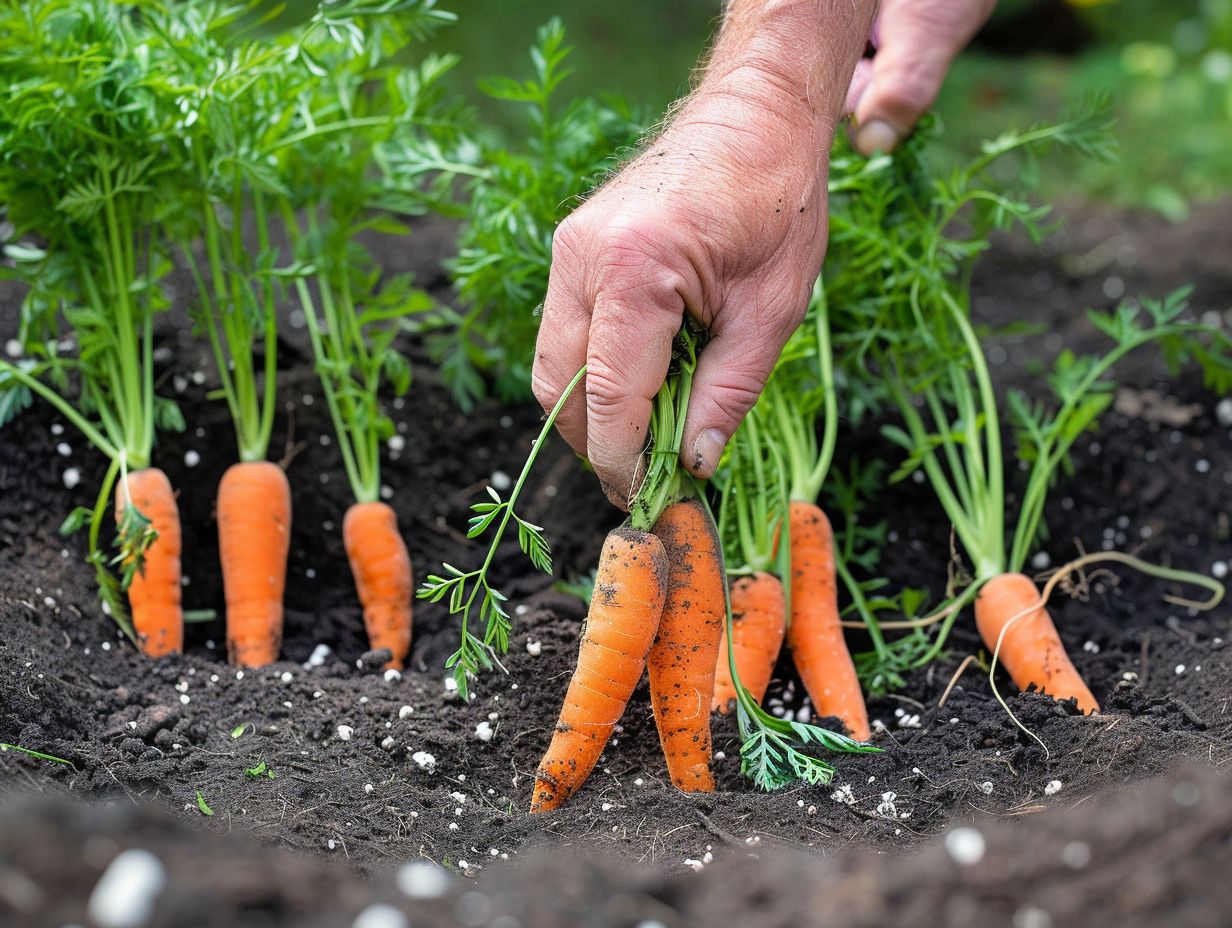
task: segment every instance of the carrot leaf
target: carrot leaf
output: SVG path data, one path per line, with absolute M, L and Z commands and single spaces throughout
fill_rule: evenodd
M 522 518 L 514 509 L 532 469 L 565 403 L 584 378 L 584 366 L 575 375 L 546 418 L 507 500 L 491 485 L 486 488 L 489 500 L 471 505 L 467 536 L 473 540 L 492 530 L 485 559 L 479 568 L 467 572 L 445 562 L 442 566 L 443 574 L 430 574 L 417 591 L 417 597 L 433 603 L 446 602 L 450 614 L 459 618 L 461 635 L 458 649 L 445 661 L 464 699 L 468 697 L 470 680 L 484 670 L 501 667 L 498 655 L 507 653 L 512 623 L 506 607 L 507 597 L 490 584 L 489 575 L 510 520 L 517 523 L 519 547 L 536 569 L 550 574 L 552 570 L 550 546 L 541 527 Z M 482 629 L 482 637 L 473 629 L 476 624 Z

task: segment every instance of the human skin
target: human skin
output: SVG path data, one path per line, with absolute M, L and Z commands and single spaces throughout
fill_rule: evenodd
M 550 409 L 583 363 L 588 367 L 583 389 L 569 398 L 556 423 L 567 441 L 590 460 L 609 498 L 624 509 L 639 485 L 653 399 L 667 375 L 672 340 L 686 311 L 708 329 L 709 339 L 699 358 L 681 451 L 683 465 L 698 477 L 711 477 L 728 440 L 760 393 L 785 342 L 802 320 L 826 248 L 828 158 L 839 118 L 853 109 L 858 121 L 853 140 L 860 151 L 888 150 L 903 138 L 937 94 L 947 65 L 991 11 L 992 0 L 887 0 L 882 4 L 873 59 L 863 59 L 877 9 L 874 0 L 731 0 L 702 78 L 646 149 L 558 226 L 532 377 L 535 396 Z

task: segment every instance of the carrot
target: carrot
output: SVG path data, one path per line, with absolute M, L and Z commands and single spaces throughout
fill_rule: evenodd
M 132 505 L 149 521 L 157 536 L 144 553 L 142 568 L 134 574 L 128 590 L 133 626 L 142 652 L 152 658 L 181 652 L 183 647 L 183 617 L 181 603 L 181 560 L 182 546 L 180 520 L 174 492 L 165 473 L 156 467 L 129 472 L 116 497 L 116 521 L 121 522 L 126 506 Z
M 1008 669 L 1015 684 L 1024 690 L 1033 685 L 1041 691 L 1059 700 L 1073 698 L 1084 714 L 1099 713 L 1100 707 L 1068 656 L 1057 630 L 1045 607 L 1039 603 L 1040 595 L 1035 583 L 1022 573 L 1005 573 L 994 577 L 984 584 L 976 601 L 976 623 L 985 645 L 994 651 L 1000 638 L 999 660 Z M 1013 618 L 1013 623 L 1001 638 L 1002 631 Z M 1025 612 L 1038 603 L 1038 608 Z
M 710 767 L 711 756 L 710 707 L 714 690 L 716 662 L 726 611 L 723 568 L 717 534 L 703 505 L 696 498 L 666 506 L 652 529 L 662 542 L 669 562 L 668 592 L 657 635 L 648 658 L 651 702 L 672 783 L 685 792 L 713 791 L 715 786 Z
M 412 569 L 407 549 L 398 529 L 394 509 L 382 502 L 363 502 L 353 504 L 346 513 L 343 526 L 344 542 L 364 612 L 364 621 L 372 649 L 388 648 L 393 656 L 386 667 L 401 669 L 410 650 L 412 627 Z
M 592 771 L 641 676 L 661 618 L 666 595 L 668 564 L 663 544 L 655 535 L 631 528 L 619 528 L 608 534 L 599 560 L 593 596 L 581 640 L 579 656 L 549 748 L 537 768 L 531 813 L 547 812 L 558 807 L 581 787 Z
M 226 601 L 227 650 L 230 663 L 243 667 L 260 667 L 277 660 L 282 642 L 284 593 L 291 524 L 291 496 L 285 472 L 276 464 L 264 461 L 248 461 L 230 466 L 220 484 L 217 501 L 220 553 Z
M 785 599 L 782 584 L 772 573 L 760 571 L 736 579 L 730 588 L 734 658 L 739 678 L 755 701 L 760 705 L 768 685 L 786 632 Z M 724 626 L 717 660 L 712 710 L 726 714 L 737 694 L 728 662 L 726 629 Z
M 813 503 L 792 500 L 790 505 L 791 577 L 791 620 L 787 634 L 796 667 L 818 716 L 838 716 L 853 739 L 867 742 L 870 732 L 867 711 L 855 669 L 843 635 L 837 599 L 837 582 L 831 525 L 825 513 Z

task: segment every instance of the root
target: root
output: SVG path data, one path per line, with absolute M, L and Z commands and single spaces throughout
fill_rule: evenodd
M 1044 607 L 1057 586 L 1068 581 L 1071 574 L 1079 572 L 1080 584 L 1071 589 L 1082 590 L 1082 584 L 1089 583 L 1090 577 L 1082 572 L 1086 565 L 1109 562 L 1123 564 L 1148 576 L 1198 586 L 1210 591 L 1212 595 L 1205 600 L 1193 600 L 1167 594 L 1162 597 L 1165 602 L 1201 611 L 1212 609 L 1222 601 L 1225 593 L 1224 586 L 1212 578 L 1189 571 L 1168 568 L 1149 563 L 1129 554 L 1118 552 L 1101 552 L 1081 555 L 1056 569 L 1046 582 L 1036 602 L 1021 610 L 1009 619 L 1000 631 L 989 667 L 988 678 L 994 696 L 1016 726 L 1039 744 L 1044 751 L 1046 760 L 1051 754 L 1043 740 L 1020 721 L 1001 694 L 994 678 L 1001 648 L 1006 635 L 1016 622 Z

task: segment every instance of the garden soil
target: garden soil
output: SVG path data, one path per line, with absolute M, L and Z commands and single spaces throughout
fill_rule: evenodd
M 742 925 L 1075 924 L 1103 911 L 1123 924 L 1217 925 L 1214 913 L 1232 911 L 1232 780 L 1223 773 L 1232 757 L 1232 606 L 1196 615 L 1161 598 L 1190 591 L 1130 574 L 1093 571 L 1051 607 L 1068 648 L 1105 710 L 1092 718 L 998 679 L 1012 711 L 1043 745 L 1015 725 L 972 666 L 937 707 L 960 662 L 981 647 L 969 616 L 957 623 L 946 658 L 910 677 L 899 695 L 869 701 L 883 754 L 837 757 L 834 783 L 757 794 L 741 776 L 734 719 L 715 722 L 717 793 L 685 796 L 668 783 L 643 684 L 587 786 L 561 810 L 534 818 L 525 811 L 576 652 L 583 605 L 527 566 L 512 541 L 501 550 L 495 578 L 515 609 L 507 668 L 481 677 L 469 702 L 445 685 L 457 629 L 441 606 L 416 604 L 414 649 L 406 673 L 389 680 L 366 649 L 340 529 L 349 493 L 301 330 L 290 320 L 280 356 L 281 414 L 274 443 L 296 491 L 283 663 L 241 674 L 226 665 L 220 621 L 191 624 L 183 658 L 141 660 L 99 609 L 80 539 L 56 532 L 71 507 L 90 504 L 103 468 L 81 439 L 39 403 L 0 431 L 0 741 L 64 759 L 60 764 L 9 750 L 0 755 L 0 919 L 15 924 L 81 924 L 87 895 L 120 847 L 151 849 L 171 874 L 152 924 L 347 925 L 373 901 L 399 906 L 419 925 L 688 925 L 723 920 Z M 1099 430 L 1083 437 L 1052 493 L 1037 569 L 1109 547 L 1206 573 L 1232 561 L 1232 426 L 1193 370 L 1170 374 L 1148 351 L 1122 364 L 1117 402 Z M 998 383 L 1044 399 L 1041 366 L 1062 349 L 1095 350 L 1103 343 L 1080 310 L 1192 283 L 1194 313 L 1232 326 L 1232 201 L 1201 208 L 1184 224 L 1073 207 L 1064 231 L 1041 246 L 999 238 L 976 274 L 974 314 L 989 326 L 1031 322 L 1032 331 L 996 337 L 988 351 Z M 409 398 L 391 408 L 399 433 L 382 471 L 420 578 L 443 561 L 469 567 L 483 554 L 463 533 L 469 502 L 517 472 L 541 421 L 531 404 L 459 410 L 411 343 L 417 376 Z M 181 402 L 189 430 L 160 440 L 156 458 L 178 489 L 184 532 L 186 609 L 223 611 L 213 497 L 234 450 L 224 404 L 208 397 L 214 380 L 183 319 L 169 316 L 158 335 L 159 356 L 177 362 L 161 388 Z M 584 574 L 618 516 L 562 443 L 554 439 L 531 482 L 523 514 L 547 527 L 560 577 Z M 925 487 L 909 480 L 886 487 L 865 516 L 891 528 L 882 571 L 896 582 L 942 593 L 950 560 L 949 529 Z M 426 222 L 380 257 L 446 299 L 441 263 L 452 241 L 448 223 Z M 451 869 L 454 881 L 439 899 L 414 902 L 397 889 L 397 867 L 422 857 Z M 838 464 L 895 454 L 869 420 L 845 437 Z M 806 709 L 784 661 L 768 697 L 785 711 Z M 17 330 L 17 298 L 0 290 L 0 343 Z M 979 828 L 983 857 L 964 867 L 972 834 L 940 835 L 965 824 Z

